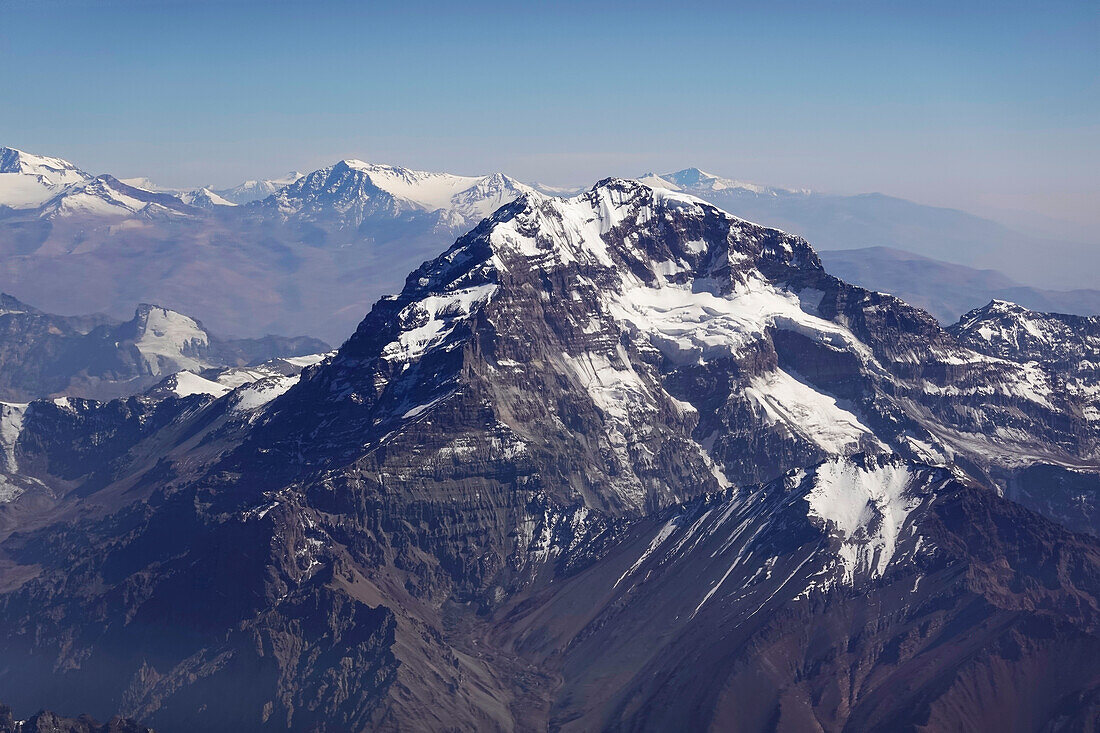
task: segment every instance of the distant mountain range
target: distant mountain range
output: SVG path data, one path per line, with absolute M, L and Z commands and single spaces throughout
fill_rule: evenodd
M 536 188 L 501 174 L 461 176 L 346 160 L 306 175 L 292 173 L 278 180 L 250 181 L 230 189 L 163 190 L 146 179 L 119 180 L 109 175 L 92 176 L 66 161 L 0 148 L 0 255 L 7 266 L 0 273 L 0 288 L 58 312 L 103 312 L 122 320 L 134 302 L 158 302 L 201 319 L 219 332 L 247 335 L 270 333 L 313 333 L 331 341 L 340 340 L 375 299 L 401 288 L 403 274 L 435 255 L 497 208 Z M 1013 297 L 1035 307 L 1085 314 L 1095 312 L 1094 273 L 1100 269 L 1100 247 L 1034 239 L 962 212 L 930 207 L 880 195 L 838 196 L 763 186 L 687 169 L 672 174 L 642 176 L 648 184 L 697 196 L 739 216 L 803 234 L 824 251 L 879 246 L 917 254 L 888 256 L 883 249 L 833 260 L 843 273 L 867 287 L 910 297 L 948 323 L 989 297 Z M 1044 282 L 1077 283 L 1075 293 L 1037 289 Z M 974 275 L 946 262 L 968 267 L 996 267 L 1006 274 Z M 554 188 L 552 195 L 574 193 Z
M 820 251 L 820 257 L 829 271 L 850 282 L 872 289 L 890 293 L 930 312 L 945 324 L 953 323 L 963 314 L 992 300 L 1003 300 L 1015 302 L 1034 310 L 1083 315 L 1100 314 L 1100 289 L 1082 289 L 1065 291 L 1047 290 L 1022 285 L 996 270 L 972 268 L 884 247 L 872 247 L 860 249 Z
M 71 396 L 94 399 L 107 399 L 139 393 L 177 372 L 186 370 L 193 373 L 262 363 L 278 357 L 296 357 L 328 351 L 328 345 L 316 338 L 269 336 L 251 339 L 221 339 L 209 333 L 199 321 L 177 312 L 147 303 L 138 306 L 132 319 L 121 323 L 104 316 L 67 316 L 45 313 L 6 294 L 0 294 L 0 400 L 20 402 L 38 398 Z

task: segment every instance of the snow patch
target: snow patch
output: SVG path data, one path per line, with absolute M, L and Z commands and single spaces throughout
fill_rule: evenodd
M 858 451 L 866 442 L 870 441 L 884 448 L 870 429 L 860 421 L 856 415 L 841 407 L 835 398 L 819 392 L 780 368 L 752 380 L 744 390 L 744 394 L 763 411 L 764 420 L 771 425 L 781 425 L 832 455 L 843 455 Z
M 171 368 L 194 371 L 200 371 L 210 365 L 194 357 L 197 350 L 208 346 L 209 342 L 208 336 L 196 321 L 184 315 L 164 308 L 152 306 L 146 308 L 142 335 L 134 344 L 143 357 L 152 375 L 159 375 L 163 371 Z
M 176 396 L 183 398 L 197 394 L 203 394 L 220 397 L 229 392 L 229 388 L 216 382 L 207 379 L 188 371 L 181 371 L 172 376 L 169 388 Z
M 809 505 L 809 515 L 840 536 L 842 542 L 838 556 L 843 582 L 851 586 L 857 576 L 880 577 L 893 557 L 909 514 L 921 504 L 923 498 L 911 493 L 917 478 L 907 465 L 889 463 L 867 467 L 842 459 L 834 459 L 817 467 L 813 487 L 805 498 Z
M 443 293 L 430 295 L 405 307 L 400 314 L 401 321 L 419 322 L 423 318 L 423 323 L 403 331 L 398 338 L 383 349 L 383 358 L 406 361 L 413 361 L 444 341 L 453 331 L 460 321 L 468 317 L 479 307 L 489 300 L 499 286 L 490 283 Z

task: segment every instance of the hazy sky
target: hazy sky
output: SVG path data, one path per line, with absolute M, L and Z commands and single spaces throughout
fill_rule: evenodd
M 694 166 L 745 180 L 847 193 L 875 191 L 986 213 L 999 209 L 1032 212 L 1100 227 L 1100 6 L 1099 2 L 754 2 L 750 3 L 588 2 L 205 2 L 0 0 L 0 144 L 65 157 L 94 172 L 148 176 L 166 185 L 230 185 L 243 179 L 313 169 L 347 157 L 464 173 L 503 170 L 523 179 L 562 184 Z

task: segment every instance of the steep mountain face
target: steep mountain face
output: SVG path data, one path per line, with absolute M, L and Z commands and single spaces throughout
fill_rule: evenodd
M 220 396 L 164 383 L 157 393 L 116 402 L 40 401 L 4 413 L 9 480 L 23 491 L 0 506 L 0 686 L 20 713 L 43 706 L 108 716 L 119 712 L 168 730 L 589 729 L 1081 729 L 1100 722 L 1100 540 L 1068 530 L 1000 496 L 998 489 L 1042 461 L 1096 476 L 1097 426 L 1052 368 L 972 351 L 922 311 L 832 278 L 803 239 L 737 219 L 695 198 L 610 179 L 570 201 L 527 192 L 411 274 L 399 295 L 381 299 L 335 356 L 304 369 L 293 386 L 247 400 L 251 383 Z
M 67 317 L 44 313 L 5 295 L 0 310 L 0 398 L 16 401 L 65 395 L 99 399 L 138 393 L 172 373 L 184 370 L 195 372 L 214 368 L 235 367 L 260 363 L 276 357 L 295 357 L 327 351 L 327 344 L 314 338 L 269 336 L 259 339 L 219 339 L 208 333 L 198 321 L 180 313 L 154 305 L 140 304 L 131 320 L 121 324 L 101 316 Z
M 1023 285 L 995 270 L 972 268 L 885 247 L 869 247 L 857 249 L 819 251 L 822 261 L 828 271 L 845 281 L 871 289 L 890 293 L 933 314 L 943 325 L 955 323 L 962 315 L 995 299 L 1014 302 L 1033 310 L 1086 315 L 1100 314 L 1100 290 L 1087 288 L 1067 291 L 1047 290 Z
M 1100 420 L 1100 318 L 1037 312 L 1009 302 L 995 300 L 966 314 L 949 329 L 960 341 L 976 351 L 1027 366 L 1041 365 L 1056 376 L 1055 387 L 1076 401 L 1084 418 L 1094 424 Z M 1056 519 L 1065 525 L 1081 532 L 1100 533 L 1100 475 L 1070 463 L 1037 461 L 1012 477 L 1005 485 L 1006 495 L 1023 504 Z
M 564 680 L 545 706 L 551 728 L 563 730 L 663 730 L 682 727 L 712 730 L 890 730 L 1089 729 L 1097 723 L 1096 667 L 1084 657 L 1096 648 L 1097 546 L 943 472 L 884 459 L 858 458 L 851 461 L 830 461 L 763 486 L 709 497 L 632 525 L 604 557 L 562 581 L 517 596 L 496 613 L 487 638 Z M 1060 560 L 1073 555 L 1072 570 Z
M 1038 364 L 1056 374 L 1056 387 L 1069 395 L 1078 404 L 1085 419 L 1093 423 L 1100 420 L 1100 317 L 1087 317 L 1031 311 L 1013 303 L 995 300 L 966 314 L 949 329 L 964 344 L 976 351 L 1028 367 Z
M 493 419 L 477 429 L 494 436 L 502 424 L 522 443 L 552 445 L 555 456 L 569 450 L 552 442 L 545 430 L 583 425 L 605 437 L 584 442 L 584 476 L 561 475 L 552 482 L 557 490 L 569 486 L 604 511 L 657 506 L 689 497 L 633 471 L 642 465 L 668 476 L 662 456 L 686 454 L 664 442 L 685 439 L 707 447 L 704 462 L 682 468 L 705 491 L 710 457 L 721 467 L 716 479 L 737 483 L 766 481 L 830 455 L 889 450 L 919 461 L 959 463 L 981 481 L 1005 481 L 1019 468 L 1041 460 L 1096 470 L 1098 427 L 1085 392 L 1068 394 L 1044 367 L 994 358 L 966 349 L 927 315 L 893 298 L 847 285 L 825 273 L 812 249 L 801 239 L 735 219 L 694 199 L 624 181 L 612 181 L 577 199 L 565 201 L 529 194 L 457 242 L 447 254 L 412 274 L 400 296 L 380 301 L 320 380 L 303 386 L 289 436 L 269 435 L 262 439 L 272 461 L 300 452 L 301 436 L 335 423 L 346 427 L 349 445 L 331 428 L 327 433 L 333 454 L 347 457 L 372 436 L 398 440 L 404 422 L 430 408 L 466 415 L 477 405 L 494 405 Z M 542 396 L 560 394 L 569 402 L 558 405 Z M 652 428 L 655 420 L 670 426 L 668 435 Z

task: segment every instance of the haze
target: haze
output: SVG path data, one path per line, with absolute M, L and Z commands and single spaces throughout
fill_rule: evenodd
M 519 178 L 553 184 L 583 184 L 605 177 L 696 166 L 739 179 L 843 193 L 878 191 L 1094 241 L 1090 229 L 1100 224 L 1100 50 L 1100 6 L 1091 2 L 1032 4 L 876 3 L 671 4 L 554 3 L 553 7 L 498 2 L 385 4 L 233 2 L 8 2 L 0 3 L 0 143 L 73 160 L 89 171 L 148 177 L 167 186 L 230 185 L 244 179 L 312 169 L 348 157 L 463 173 L 503 170 Z

